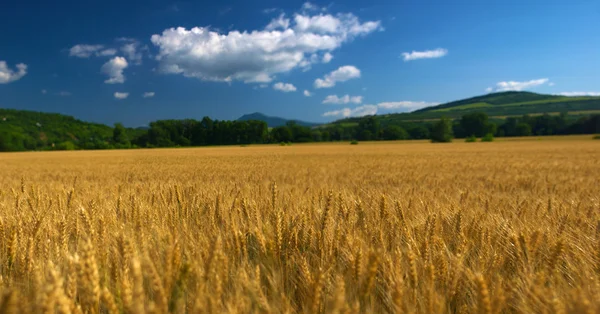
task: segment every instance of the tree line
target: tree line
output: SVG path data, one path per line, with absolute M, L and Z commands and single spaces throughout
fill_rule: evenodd
M 45 126 L 38 122 L 31 126 L 21 120 L 10 124 L 0 120 L 0 128 L 0 151 L 103 149 L 204 146 L 217 145 L 246 145 L 250 144 L 349 141 L 357 140 L 362 141 L 423 139 L 430 139 L 435 142 L 444 142 L 456 138 L 493 136 L 498 137 L 542 135 L 591 134 L 600 133 L 600 115 L 597 114 L 578 118 L 564 114 L 554 116 L 550 115 L 511 117 L 501 120 L 492 120 L 484 113 L 469 113 L 456 120 L 444 119 L 432 121 L 389 123 L 377 116 L 364 117 L 352 124 L 333 124 L 314 127 L 305 127 L 290 121 L 284 126 L 269 129 L 264 121 L 239 121 L 215 120 L 205 117 L 200 121 L 191 119 L 179 120 L 161 120 L 150 123 L 149 127 L 141 129 L 126 128 L 120 123 L 115 124 L 113 128 L 97 124 L 90 124 L 67 117 L 60 117 L 60 123 L 54 123 L 46 117 Z

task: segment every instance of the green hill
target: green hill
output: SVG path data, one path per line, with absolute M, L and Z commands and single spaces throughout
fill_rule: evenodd
M 479 112 L 485 113 L 492 118 L 503 118 L 511 116 L 534 115 L 548 114 L 552 115 L 565 112 L 572 116 L 587 115 L 594 113 L 600 113 L 600 97 L 571 97 L 552 95 L 547 95 L 528 92 L 510 92 L 494 93 L 451 102 L 418 110 L 408 113 L 377 115 L 383 124 L 405 121 L 420 121 L 435 120 L 445 117 L 456 119 L 468 113 Z M 357 123 L 361 118 L 348 118 L 334 122 L 334 124 L 346 124 Z
M 113 128 L 102 124 L 90 123 L 78 120 L 73 117 L 54 113 L 46 113 L 20 110 L 4 109 L 0 108 L 0 151 L 44 150 L 59 149 L 71 149 L 76 146 L 82 148 L 108 148 L 113 134 Z
M 269 116 L 256 112 L 257 113 L 247 114 L 237 119 L 237 121 L 249 121 L 253 120 L 260 121 L 267 123 L 268 127 L 276 127 L 285 126 L 289 122 L 294 122 L 299 125 L 303 126 L 310 127 L 318 125 L 317 123 L 313 123 L 296 120 L 290 120 L 282 118 Z

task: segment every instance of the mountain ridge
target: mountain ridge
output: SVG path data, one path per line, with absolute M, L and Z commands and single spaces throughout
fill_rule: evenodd
M 268 127 L 274 127 L 285 126 L 289 122 L 294 122 L 298 124 L 298 125 L 310 127 L 319 125 L 319 123 L 315 123 L 298 120 L 281 118 L 282 117 L 269 116 L 259 112 L 255 112 L 250 114 L 246 114 L 237 119 L 237 121 L 244 121 L 255 120 L 262 121 L 267 123 Z

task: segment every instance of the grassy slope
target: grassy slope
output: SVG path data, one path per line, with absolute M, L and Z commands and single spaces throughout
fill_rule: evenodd
M 383 123 L 392 123 L 402 121 L 413 121 L 436 120 L 442 117 L 455 118 L 459 118 L 465 114 L 475 112 L 483 112 L 492 117 L 520 116 L 526 114 L 533 115 L 546 114 L 554 114 L 562 112 L 567 112 L 571 115 L 597 113 L 600 109 L 600 97 L 570 97 L 551 95 L 546 95 L 527 92 L 504 92 L 485 95 L 425 108 L 409 113 L 404 113 L 381 115 L 378 116 Z M 346 124 L 357 123 L 360 118 L 349 118 L 334 122 L 334 124 Z

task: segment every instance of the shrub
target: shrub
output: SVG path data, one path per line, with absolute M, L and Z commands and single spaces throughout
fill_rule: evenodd
M 490 142 L 494 141 L 494 137 L 492 133 L 488 133 L 483 137 L 482 137 L 481 141 L 484 142 Z
M 600 140 L 600 134 L 593 136 L 593 139 L 596 140 Z
M 358 145 L 358 141 L 354 140 L 353 140 L 349 143 L 352 145 Z
M 470 143 L 472 142 L 476 142 L 477 140 L 478 139 L 474 136 L 470 136 L 466 138 L 465 141 L 466 142 Z

